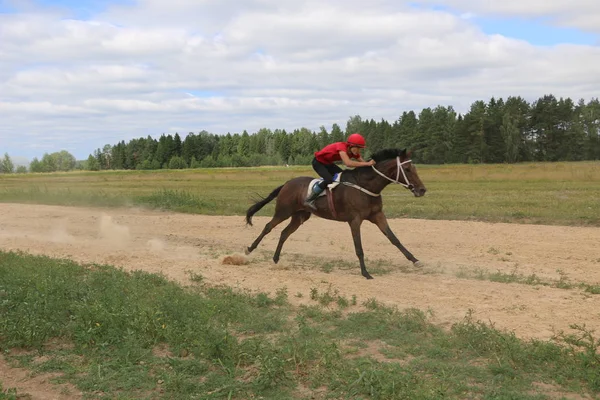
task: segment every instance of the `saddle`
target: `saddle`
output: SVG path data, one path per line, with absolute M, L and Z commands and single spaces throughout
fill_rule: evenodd
M 327 188 L 320 193 L 317 197 L 326 196 L 328 201 L 328 205 L 334 217 L 337 218 L 337 211 L 336 213 L 333 197 L 333 191 L 338 185 L 342 184 L 356 189 L 370 196 L 374 197 L 378 197 L 381 195 L 378 193 L 374 193 L 356 184 L 348 182 L 341 182 L 342 172 L 336 173 L 333 177 L 333 182 L 327 186 Z M 318 178 L 311 181 L 308 186 L 307 196 L 311 195 L 314 185 L 324 180 L 322 178 Z
M 341 178 L 342 172 L 338 172 L 340 173 L 336 173 L 333 177 L 333 183 L 330 184 L 326 187 L 331 191 L 337 186 L 341 183 Z M 319 179 L 314 179 L 309 183 L 308 187 L 307 196 L 309 196 L 312 192 L 314 185 L 324 180 L 322 179 L 324 178 L 317 178 Z M 327 190 L 325 190 L 320 193 L 318 197 L 320 197 L 326 195 Z
M 321 192 L 318 196 L 319 197 L 323 196 L 327 196 L 328 205 L 331 211 L 334 218 L 337 218 L 337 213 L 335 209 L 332 192 L 334 188 L 338 186 L 341 182 L 341 176 L 342 172 L 338 172 L 333 177 L 333 182 L 327 186 L 327 188 Z M 308 188 L 307 197 L 312 193 L 313 186 L 324 180 L 321 178 L 317 178 L 319 179 L 314 179 L 309 183 Z

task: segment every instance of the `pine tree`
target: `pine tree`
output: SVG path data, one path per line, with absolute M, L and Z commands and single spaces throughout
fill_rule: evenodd
M 330 144 L 330 139 L 329 134 L 324 126 L 319 127 L 319 132 L 317 135 L 318 148 L 320 149 L 324 147 L 329 144 Z
M 173 141 L 173 152 L 172 156 L 182 157 L 182 141 L 180 135 L 177 133 L 175 133 Z
M 237 153 L 241 156 L 248 156 L 250 153 L 250 140 L 248 132 L 244 130 L 239 140 L 237 148 Z
M 516 117 L 513 116 L 510 111 L 506 110 L 504 113 L 500 129 L 504 142 L 504 160 L 509 163 L 513 163 L 517 161 L 521 145 L 521 137 L 519 129 L 517 125 Z
M 468 143 L 466 150 L 466 162 L 471 163 L 479 163 L 486 162 L 485 158 L 486 152 L 485 134 L 486 118 L 486 104 L 482 101 L 477 101 L 472 104 L 470 111 L 464 116 L 464 121 Z
M 600 101 L 596 98 L 587 103 L 583 111 L 583 118 L 584 131 L 586 138 L 585 144 L 586 152 L 586 159 L 591 160 L 600 160 Z
M 330 143 L 345 141 L 344 133 L 342 131 L 339 125 L 335 123 L 332 126 L 332 128 L 330 136 Z
M 502 99 L 497 100 L 492 97 L 489 102 L 486 108 L 486 117 L 484 123 L 484 136 L 486 153 L 483 158 L 489 163 L 500 163 L 504 161 L 506 151 L 506 147 L 504 141 L 504 137 L 501 130 L 504 114 L 504 103 Z

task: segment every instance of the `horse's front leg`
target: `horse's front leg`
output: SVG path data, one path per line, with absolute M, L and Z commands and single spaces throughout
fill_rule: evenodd
M 420 267 L 422 266 L 421 262 L 414 257 L 411 252 L 406 249 L 395 235 L 389 226 L 386 218 L 383 212 L 380 211 L 372 215 L 368 218 L 371 222 L 377 225 L 378 227 L 389 240 L 393 244 L 401 251 L 406 258 L 412 262 L 414 266 Z
M 361 229 L 362 219 L 356 218 L 349 222 L 350 227 L 354 243 L 356 254 L 359 260 L 361 269 L 361 274 L 367 279 L 374 279 L 368 272 L 365 265 L 364 259 L 364 255 L 362 247 L 361 238 L 360 227 Z

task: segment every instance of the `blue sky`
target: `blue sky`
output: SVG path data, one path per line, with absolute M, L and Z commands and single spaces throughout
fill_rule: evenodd
M 25 11 L 34 9 L 38 10 L 55 11 L 60 11 L 64 12 L 64 16 L 70 18 L 75 18 L 88 19 L 99 13 L 104 11 L 109 7 L 113 5 L 124 4 L 132 4 L 128 1 L 89 0 L 35 0 L 31 1 L 5 0 L 0 0 L 0 12 L 6 12 L 13 13 L 21 11 Z
M 291 3 L 274 0 L 222 0 L 218 2 L 137 0 L 124 2 L 61 0 L 0 0 L 0 153 L 27 159 L 66 149 L 82 160 L 97 148 L 141 136 L 206 131 L 219 134 L 267 129 L 330 128 L 334 122 L 343 127 L 350 116 L 358 114 L 365 118 L 394 120 L 404 111 L 449 104 L 462 113 L 475 101 L 496 97 L 521 96 L 532 101 L 545 94 L 590 100 L 600 94 L 600 77 L 595 66 L 600 65 L 600 4 L 584 0 L 556 0 L 552 2 L 513 0 L 419 0 L 415 1 L 375 0 L 366 8 L 360 0 L 299 0 Z
M 552 24 L 552 21 L 540 18 L 494 18 L 483 18 L 474 18 L 473 20 L 486 34 L 500 34 L 509 37 L 524 40 L 534 45 L 545 46 L 550 46 L 560 44 L 598 45 L 598 35 L 594 34 L 575 28 L 560 27 Z
M 562 44 L 598 45 L 600 35 L 575 27 L 569 27 L 559 26 L 551 16 L 531 16 L 527 17 L 513 16 L 475 15 L 464 15 L 469 12 L 445 5 L 431 4 L 410 3 L 411 7 L 422 10 L 427 9 L 451 13 L 457 16 L 462 16 L 469 19 L 473 24 L 487 34 L 498 34 L 509 37 L 526 41 L 534 45 L 547 46 Z

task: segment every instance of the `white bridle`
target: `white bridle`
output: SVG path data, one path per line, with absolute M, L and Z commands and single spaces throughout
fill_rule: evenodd
M 387 176 L 375 168 L 375 166 L 371 166 L 375 172 L 384 178 L 394 183 L 399 184 L 411 190 L 415 187 L 410 183 L 404 170 L 402 167 L 405 164 L 412 162 L 410 159 L 403 162 L 400 161 L 400 157 L 397 157 L 397 172 L 395 180 Z M 402 173 L 405 183 L 399 181 L 400 173 L 401 171 Z

